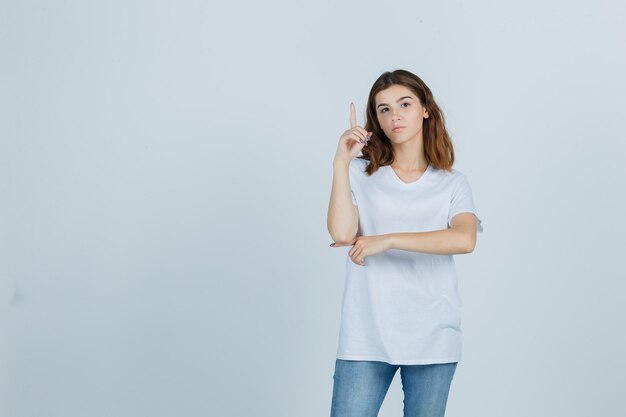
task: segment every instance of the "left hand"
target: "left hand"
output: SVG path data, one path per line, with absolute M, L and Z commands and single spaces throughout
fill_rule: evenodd
M 390 240 L 387 235 L 379 235 L 375 236 L 357 236 L 351 243 L 353 246 L 348 253 L 354 263 L 365 267 L 364 261 L 365 257 L 385 252 L 391 248 Z M 346 246 L 344 245 L 333 245 L 333 247 Z

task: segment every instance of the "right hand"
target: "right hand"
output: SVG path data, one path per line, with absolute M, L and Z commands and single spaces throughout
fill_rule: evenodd
M 340 138 L 337 150 L 335 157 L 335 161 L 340 161 L 348 163 L 357 156 L 363 147 L 368 144 L 372 133 L 357 125 L 356 110 L 353 102 L 351 103 L 350 114 L 350 128 L 344 132 Z

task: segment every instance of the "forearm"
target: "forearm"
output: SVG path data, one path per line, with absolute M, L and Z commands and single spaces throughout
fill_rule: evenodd
M 417 252 L 442 255 L 461 254 L 469 253 L 472 251 L 470 242 L 466 234 L 458 230 L 451 229 L 424 232 L 391 233 L 386 235 L 389 240 L 389 248 Z
M 344 243 L 350 240 L 357 234 L 358 228 L 358 213 L 357 209 L 352 202 L 349 179 L 349 162 L 333 162 L 333 180 L 327 218 L 327 227 L 333 241 L 340 243 Z

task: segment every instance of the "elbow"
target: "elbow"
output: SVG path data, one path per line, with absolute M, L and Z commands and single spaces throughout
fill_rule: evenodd
M 330 223 L 328 226 L 328 231 L 330 235 L 332 240 L 337 244 L 344 245 L 350 244 L 354 240 L 358 233 L 358 223 L 355 228 L 353 225 L 350 229 L 336 227 L 332 227 Z
M 329 227 L 328 230 L 332 240 L 339 245 L 345 245 L 349 244 L 353 241 L 357 234 L 358 230 L 353 232 L 341 231 L 334 229 Z
M 349 235 L 344 235 L 332 234 L 331 232 L 331 237 L 334 243 L 338 244 L 339 245 L 350 245 L 356 236 L 356 234 L 351 236 Z
M 476 244 L 476 239 L 475 237 L 466 238 L 463 246 L 463 253 L 471 253 L 474 251 Z

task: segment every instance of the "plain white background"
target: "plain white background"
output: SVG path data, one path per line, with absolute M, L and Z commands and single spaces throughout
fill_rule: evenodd
M 626 64 L 623 46 L 626 5 L 617 1 L 306 2 L 96 1 L 0 2 L 0 413 L 1 417 L 148 416 L 325 416 L 329 414 L 347 248 L 333 248 L 325 224 L 337 138 L 349 127 L 349 101 L 357 104 L 359 124 L 364 125 L 365 101 L 371 85 L 383 71 L 404 68 L 424 78 L 442 108 L 456 149 L 456 168 L 468 176 L 484 226 L 474 253 L 455 257 L 463 302 L 464 351 L 450 390 L 447 416 L 623 416 L 626 411 L 622 396 L 626 380 L 624 321 L 625 152 Z M 402 390 L 397 373 L 380 412 L 381 417 L 402 416 Z

